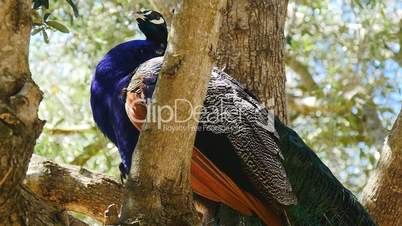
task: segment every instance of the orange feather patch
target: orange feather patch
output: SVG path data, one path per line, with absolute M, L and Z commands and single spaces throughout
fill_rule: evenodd
M 244 191 L 236 185 L 232 179 L 231 179 L 216 166 L 204 155 L 196 148 L 194 147 L 192 156 L 191 171 L 191 181 L 193 191 L 201 196 L 213 201 L 222 203 L 232 208 L 242 214 L 247 215 L 256 214 L 266 225 L 273 226 L 283 226 L 281 219 L 273 210 L 270 206 L 264 203 L 249 193 Z M 130 120 L 137 129 L 141 130 L 147 111 L 143 97 L 142 92 L 128 92 L 126 99 L 126 111 Z

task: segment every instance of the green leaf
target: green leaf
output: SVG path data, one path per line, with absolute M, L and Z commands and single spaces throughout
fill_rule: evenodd
M 286 43 L 291 46 L 292 46 L 293 40 L 292 36 L 291 35 L 287 35 L 286 38 Z
M 74 14 L 75 17 L 78 17 L 79 16 L 79 12 L 77 7 L 75 3 L 71 0 L 66 0 L 68 4 L 72 7 Z
M 47 25 L 48 25 L 53 28 L 61 32 L 65 33 L 69 33 L 69 29 L 64 25 L 56 21 L 50 20 L 51 21 L 47 21 Z
M 42 4 L 41 5 L 45 7 L 47 9 L 49 9 L 49 0 L 41 0 Z
M 362 9 L 363 7 L 363 6 L 360 0 L 354 0 L 354 3 L 357 4 L 358 7 Z
M 45 22 L 46 22 L 48 18 L 51 14 L 52 13 L 45 13 L 43 19 Z
M 34 10 L 38 9 L 41 5 L 41 0 L 33 0 L 33 9 L 36 9 Z
M 49 39 L 47 34 L 45 30 L 43 29 L 42 30 L 43 41 L 44 39 L 45 43 L 49 44 L 47 43 L 49 43 Z
M 369 158 L 369 162 L 372 164 L 375 164 L 376 162 L 376 160 L 374 156 L 373 155 L 369 155 L 368 160 Z
M 32 30 L 31 35 L 33 36 L 42 31 L 43 29 L 41 26 L 40 28 L 36 28 Z

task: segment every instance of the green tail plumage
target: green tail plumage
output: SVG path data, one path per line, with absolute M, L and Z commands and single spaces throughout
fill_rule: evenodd
M 376 225 L 363 206 L 359 203 L 354 195 L 340 183 L 332 173 L 309 147 L 303 141 L 296 132 L 286 126 L 276 119 L 275 123 L 275 127 L 280 137 L 280 144 L 281 152 L 284 157 L 284 166 L 293 189 L 298 199 L 298 204 L 294 206 L 289 207 L 287 211 L 289 219 L 292 225 L 299 226 L 372 226 Z

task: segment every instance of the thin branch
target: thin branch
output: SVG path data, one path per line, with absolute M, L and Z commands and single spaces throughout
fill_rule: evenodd
M 289 55 L 285 58 L 285 62 L 288 67 L 292 69 L 295 73 L 299 75 L 301 80 L 302 86 L 306 91 L 311 91 L 317 89 L 318 85 L 317 84 L 314 80 L 312 75 L 307 65 L 297 60 L 294 56 L 289 56 Z
M 88 132 L 95 131 L 95 127 L 86 125 L 79 125 L 81 126 L 77 126 L 62 128 L 44 128 L 44 132 L 45 132 L 51 135 L 60 135 L 64 136 L 69 135 L 74 135 Z
M 99 136 L 97 136 L 95 141 L 85 147 L 84 148 L 82 153 L 75 157 L 73 161 L 71 161 L 71 164 L 76 165 L 82 166 L 88 161 L 95 155 L 105 148 L 107 144 L 107 140 L 106 139 L 103 135 L 99 134 Z

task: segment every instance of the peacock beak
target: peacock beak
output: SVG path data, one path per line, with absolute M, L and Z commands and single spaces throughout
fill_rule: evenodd
M 140 20 L 145 21 L 146 18 L 143 14 L 139 13 L 134 13 L 133 16 L 138 22 Z

